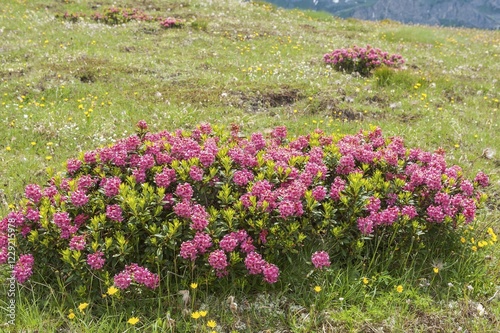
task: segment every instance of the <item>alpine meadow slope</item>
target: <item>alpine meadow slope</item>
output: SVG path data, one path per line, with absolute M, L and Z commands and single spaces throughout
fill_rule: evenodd
M 474 29 L 410 26 L 387 20 L 377 22 L 336 18 L 324 12 L 288 10 L 260 1 L 163 0 L 86 2 L 77 0 L 10 1 L 0 10 L 0 127 L 0 249 L 0 260 L 15 258 L 16 266 L 0 265 L 0 323 L 0 331 L 55 332 L 368 332 L 496 332 L 500 331 L 500 269 L 497 236 L 500 232 L 499 123 L 500 31 Z M 386 60 L 343 66 L 344 54 L 364 60 L 368 49 Z

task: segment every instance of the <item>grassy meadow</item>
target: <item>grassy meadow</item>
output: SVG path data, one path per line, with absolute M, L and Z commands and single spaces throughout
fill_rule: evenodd
M 375 268 L 370 275 L 359 275 L 360 267 L 340 267 L 323 274 L 311 274 L 306 280 L 294 276 L 293 266 L 281 272 L 286 278 L 270 287 L 219 282 L 214 288 L 187 286 L 198 311 L 188 314 L 182 312 L 182 297 L 176 293 L 148 298 L 132 307 L 119 307 L 120 297 L 107 309 L 77 309 L 86 299 L 67 297 L 44 285 L 16 286 L 16 327 L 8 326 L 7 307 L 8 272 L 0 269 L 0 332 L 374 332 L 500 332 L 500 248 L 495 245 L 472 249 L 488 227 L 500 234 L 500 134 L 500 31 L 495 31 L 403 25 L 392 21 L 371 22 L 339 19 L 322 12 L 284 10 L 264 2 L 200 0 L 83 1 L 77 0 L 8 0 L 0 9 L 0 212 L 1 218 L 22 198 L 26 184 L 47 182 L 47 170 L 63 170 L 65 160 L 132 134 L 138 120 L 146 120 L 151 131 L 190 129 L 203 122 L 226 127 L 237 123 L 245 134 L 270 131 L 273 127 L 285 125 L 291 135 L 301 135 L 320 129 L 328 133 L 349 134 L 379 126 L 386 136 L 402 136 L 407 147 L 419 147 L 429 152 L 444 148 L 448 165 L 459 164 L 470 179 L 480 170 L 490 175 L 491 185 L 485 190 L 490 198 L 469 232 L 477 239 L 463 238 L 472 244 L 462 263 L 449 262 L 446 250 L 434 259 L 436 265 L 409 272 L 403 267 L 395 272 Z M 400 53 L 407 63 L 398 71 L 378 70 L 369 78 L 337 72 L 324 64 L 322 55 L 335 49 L 368 44 L 391 53 Z M 182 27 L 165 29 L 156 21 L 133 21 L 112 25 L 95 22 L 90 16 L 114 6 L 139 9 L 152 16 L 184 20 Z M 73 21 L 64 18 L 64 13 L 77 14 Z M 139 323 L 128 322 L 130 318 L 139 318 Z

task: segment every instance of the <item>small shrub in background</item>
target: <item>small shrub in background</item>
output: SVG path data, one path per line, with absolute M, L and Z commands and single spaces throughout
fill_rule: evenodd
M 337 49 L 330 53 L 325 54 L 323 58 L 326 63 L 332 65 L 336 70 L 348 73 L 352 73 L 356 72 L 363 76 L 366 76 L 370 74 L 372 70 L 383 65 L 393 68 L 396 68 L 404 64 L 404 60 L 401 55 L 397 54 L 389 55 L 388 53 L 376 48 L 367 45 L 366 48 L 355 46 L 345 49 Z
M 164 28 L 180 28 L 184 25 L 184 21 L 179 19 L 171 18 L 173 17 L 168 17 L 168 18 L 160 20 L 160 25 Z
M 111 7 L 102 12 L 96 12 L 89 17 L 94 21 L 110 25 L 124 24 L 133 21 L 143 21 L 147 22 L 154 21 L 158 21 L 161 27 L 166 28 L 181 28 L 184 24 L 184 20 L 174 18 L 170 17 L 166 18 L 156 17 L 149 15 L 140 9 L 132 8 L 133 9 L 127 8 Z M 64 20 L 74 23 L 85 18 L 85 14 L 79 13 L 69 13 L 65 13 L 56 15 L 56 18 L 61 18 Z
M 110 7 L 102 13 L 97 12 L 90 16 L 92 19 L 98 22 L 113 25 L 126 23 L 132 21 L 151 21 L 155 19 L 139 9 L 133 8 L 132 9 L 126 8 Z
M 0 264 L 7 263 L 8 238 L 15 238 L 19 258 L 12 272 L 19 283 L 25 283 L 29 278 L 98 297 L 110 286 L 125 290 L 155 289 L 168 282 L 173 273 L 186 283 L 196 280 L 209 282 L 227 275 L 257 277 L 271 284 L 279 280 L 281 266 L 291 263 L 283 258 L 311 261 L 317 269 L 330 266 L 330 257 L 341 263 L 357 260 L 362 250 L 372 255 L 385 248 L 393 249 L 394 261 L 398 261 L 396 248 L 408 250 L 415 261 L 420 247 L 412 245 L 417 238 L 437 247 L 442 235 L 459 238 L 456 229 L 475 220 L 476 209 L 485 198 L 478 189 L 488 185 L 488 177 L 480 172 L 473 181 L 464 178 L 459 166 L 446 166 L 443 150 L 431 153 L 405 147 L 400 137 L 384 138 L 380 129 L 339 137 L 329 136 L 318 130 L 306 136 L 288 139 L 286 127 L 276 127 L 268 137 L 258 132 L 244 138 L 235 125 L 230 132 L 203 124 L 192 131 L 149 133 L 145 122 L 140 121 L 137 133 L 110 146 L 83 153 L 77 158 L 68 160 L 66 173 L 54 174 L 44 187 L 32 183 L 26 187 L 24 200 L 0 222 Z M 312 249 L 304 259 L 304 249 Z M 370 245 L 376 235 L 377 246 Z

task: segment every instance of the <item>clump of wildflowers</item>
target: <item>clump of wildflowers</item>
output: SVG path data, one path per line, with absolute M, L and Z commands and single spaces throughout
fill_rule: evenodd
M 56 175 L 43 186 L 33 184 L 27 185 L 22 203 L 0 221 L 0 265 L 7 262 L 8 228 L 15 229 L 20 257 L 12 273 L 19 283 L 40 278 L 57 283 L 61 277 L 68 277 L 66 284 L 78 283 L 88 284 L 112 279 L 115 287 L 121 290 L 132 288 L 158 289 L 161 278 L 172 272 L 178 275 L 191 270 L 200 280 L 211 275 L 221 279 L 232 272 L 273 283 L 279 280 L 281 266 L 289 262 L 279 258 L 296 255 L 304 245 L 326 247 L 330 251 L 315 251 L 310 261 L 318 269 L 330 267 L 330 254 L 337 260 L 352 260 L 354 254 L 376 237 L 397 229 L 398 246 L 403 246 L 417 231 L 422 240 L 434 229 L 453 234 L 454 230 L 473 221 L 478 208 L 484 199 L 479 189 L 489 184 L 488 176 L 480 172 L 473 180 L 467 180 L 459 166 L 447 166 L 442 150 L 433 153 L 405 148 L 401 137 L 384 138 L 380 129 L 340 137 L 327 135 L 320 130 L 289 140 L 285 126 L 276 128 L 267 137 L 260 133 L 244 136 L 236 126 L 229 132 L 203 124 L 191 131 L 150 133 L 146 122 L 140 121 L 137 127 L 137 133 L 110 146 L 83 153 L 68 162 L 65 172 Z M 54 268 L 64 273 L 54 277 Z M 496 236 L 491 230 L 490 239 L 496 241 Z
M 168 29 L 169 28 L 180 28 L 184 25 L 184 21 L 179 19 L 171 18 L 173 17 L 168 17 L 168 18 L 160 20 L 160 25 L 164 28 Z
M 325 54 L 323 58 L 326 64 L 331 64 L 334 69 L 348 73 L 356 72 L 364 76 L 369 75 L 372 70 L 383 65 L 396 68 L 404 64 L 404 60 L 402 56 L 398 54 L 390 54 L 377 48 L 374 48 L 369 45 L 365 47 L 354 46 L 350 48 L 342 49 L 337 49 L 329 53 Z

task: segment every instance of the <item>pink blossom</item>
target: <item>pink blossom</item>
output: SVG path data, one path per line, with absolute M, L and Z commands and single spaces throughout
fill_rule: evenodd
M 153 156 L 149 154 L 148 154 L 141 156 L 138 165 L 140 169 L 145 171 L 151 169 L 154 165 L 155 167 L 155 160 Z
M 233 178 L 234 183 L 238 185 L 239 186 L 245 186 L 251 181 L 254 179 L 254 174 L 245 168 L 244 170 L 239 170 L 234 173 Z
M 95 151 L 89 151 L 84 153 L 84 162 L 88 164 L 92 164 L 96 163 L 97 160 L 96 155 L 97 157 L 97 152 Z
M 53 198 L 58 192 L 56 187 L 52 185 L 53 186 L 48 187 L 44 189 L 44 195 L 50 198 Z
M 132 171 L 132 175 L 135 179 L 136 183 L 143 184 L 141 183 L 145 183 L 146 179 L 146 173 L 144 170 L 140 169 L 135 169 Z
M 195 181 L 202 181 L 204 172 L 200 167 L 196 166 L 191 166 L 189 173 L 190 177 Z
M 376 225 L 381 224 L 391 225 L 398 219 L 399 213 L 399 208 L 394 206 L 392 206 L 378 213 L 379 219 L 379 220 Z
M 251 141 L 254 146 L 257 150 L 261 150 L 262 149 L 266 146 L 266 142 L 264 136 L 260 133 L 253 133 L 251 136 Z
M 25 221 L 25 216 L 20 212 L 11 212 L 7 214 L 7 219 L 5 220 L 13 221 L 14 226 L 18 227 L 23 225 Z
M 273 138 L 280 139 L 285 139 L 287 135 L 287 128 L 284 126 L 277 126 L 279 127 L 275 127 L 271 133 L 271 137 Z
M 192 222 L 191 224 L 191 228 L 198 231 L 202 231 L 203 230 L 208 226 L 209 222 L 208 217 L 209 219 L 209 215 L 206 211 L 204 207 L 198 204 L 194 204 L 192 208 L 191 215 L 190 217 Z
M 28 280 L 31 276 L 33 272 L 34 259 L 32 254 L 25 254 L 20 256 L 12 271 L 12 276 L 15 278 L 17 282 L 22 284 Z
M 191 217 L 192 207 L 191 203 L 188 201 L 183 201 L 178 203 L 173 207 L 174 213 L 180 217 L 189 218 Z
M 123 290 L 128 288 L 130 285 L 132 281 L 131 277 L 128 271 L 123 271 L 114 276 L 113 281 L 114 279 L 114 285 L 118 288 Z
M 31 227 L 27 226 L 23 226 L 21 230 L 21 234 L 24 238 L 25 237 L 31 232 Z
M 418 215 L 417 211 L 416 210 L 415 206 L 407 205 L 409 206 L 404 206 L 401 210 L 402 215 L 403 215 L 409 218 L 410 219 L 412 219 Z
M 367 206 L 366 205 L 366 209 L 371 213 L 376 213 L 379 209 L 380 211 L 381 203 L 380 199 L 375 197 L 371 197 Z
M 67 162 L 67 170 L 69 174 L 73 174 L 81 168 L 82 163 L 80 160 L 76 159 L 69 159 Z
M 37 210 L 36 209 L 28 208 L 26 212 L 26 218 L 34 222 L 38 222 L 40 219 L 40 212 Z
M 118 195 L 121 182 L 121 179 L 118 177 L 113 177 L 109 178 L 106 178 L 101 181 L 101 185 L 103 188 L 106 196 L 108 197 L 112 197 Z
M 260 254 L 255 252 L 251 252 L 247 254 L 247 255 L 244 262 L 246 267 L 249 272 L 249 274 L 253 275 L 262 273 L 262 269 L 265 262 Z
M 341 174 L 347 175 L 355 170 L 355 161 L 353 155 L 343 155 L 339 160 L 338 166 L 336 168 L 336 173 Z
M 295 206 L 293 202 L 286 200 L 285 200 L 279 203 L 279 209 L 280 217 L 284 219 L 285 219 L 293 215 L 295 211 Z
M 89 201 L 89 197 L 86 195 L 84 191 L 78 190 L 72 193 L 71 194 L 71 202 L 74 206 L 79 207 L 81 207 L 85 205 Z
M 264 278 L 264 280 L 269 283 L 272 284 L 278 281 L 279 275 L 279 269 L 276 265 L 268 263 L 267 263 L 262 267 L 262 271 Z
M 56 212 L 55 214 L 54 212 L 53 219 L 54 223 L 60 228 L 63 229 L 69 227 L 70 225 L 71 220 L 68 212 Z
M 87 263 L 92 269 L 97 270 L 101 269 L 104 265 L 105 264 L 104 253 L 100 251 L 99 251 L 97 252 L 96 252 L 87 256 Z
M 340 193 L 345 189 L 346 183 L 342 178 L 338 177 L 336 177 L 333 182 L 330 189 L 330 197 L 334 200 L 339 200 L 340 196 Z
M 483 187 L 487 187 L 489 184 L 489 180 L 488 176 L 484 173 L 483 172 L 479 172 L 474 179 L 474 181 L 478 183 L 479 185 Z
M 251 237 L 248 237 L 246 240 L 242 241 L 240 247 L 243 253 L 249 253 L 253 251 L 255 251 L 256 247 L 253 245 L 253 241 Z
M 80 251 L 84 249 L 86 244 L 85 237 L 84 235 L 78 235 L 80 236 L 76 236 L 72 237 L 71 242 L 70 240 L 69 246 L 70 250 L 76 250 Z
M 209 254 L 208 261 L 210 265 L 210 266 L 217 270 L 224 270 L 228 266 L 227 257 L 223 250 L 216 250 Z
M 148 129 L 148 125 L 147 125 L 146 121 L 142 120 L 139 120 L 136 125 L 138 129 L 142 130 L 144 131 Z
M 208 123 L 201 123 L 198 127 L 202 134 L 207 134 L 207 135 L 212 133 L 212 128 L 210 124 Z
M 155 181 L 156 185 L 160 187 L 167 188 L 170 184 L 176 180 L 176 174 L 175 170 L 167 168 L 164 168 L 161 173 L 158 173 L 155 177 Z
M 330 259 L 328 253 L 324 251 L 317 251 L 315 252 L 314 252 L 311 258 L 311 260 L 315 268 L 321 269 L 324 267 L 329 267 L 331 263 L 330 264 Z
M 220 248 L 224 250 L 226 252 L 230 252 L 234 251 L 237 246 L 238 246 L 239 242 L 235 235 L 235 233 L 231 233 L 223 236 L 219 243 Z
M 208 167 L 213 164 L 213 163 L 215 160 L 215 156 L 212 152 L 204 150 L 200 152 L 199 157 L 200 162 L 204 167 Z
M 142 284 L 151 289 L 156 289 L 159 285 L 159 276 L 151 272 L 146 268 L 138 266 L 134 270 L 133 274 L 133 278 L 138 284 Z
M 203 254 L 207 252 L 208 250 L 212 245 L 212 240 L 210 235 L 204 232 L 197 232 L 193 240 L 194 243 L 197 249 L 198 253 Z
M 327 189 L 323 186 L 316 186 L 312 191 L 312 195 L 315 200 L 319 202 L 320 202 L 325 199 L 325 198 L 327 194 Z
M 198 253 L 198 250 L 196 244 L 192 241 L 186 241 L 181 244 L 180 252 L 180 256 L 185 259 L 189 259 L 193 262 L 196 258 Z
M 374 223 L 370 217 L 365 217 L 361 218 L 358 218 L 357 222 L 358 228 L 363 235 L 368 235 L 372 233 L 373 231 Z
M 82 175 L 78 180 L 78 186 L 77 184 L 78 190 L 85 192 L 84 193 L 88 190 L 93 186 L 95 185 L 96 181 L 96 180 L 91 177 L 93 176 L 87 175 Z
M 117 222 L 122 222 L 123 220 L 122 210 L 120 206 L 117 204 L 112 204 L 114 205 L 110 205 L 106 206 L 106 216 L 110 219 Z
M 25 197 L 30 200 L 32 200 L 35 204 L 39 202 L 43 196 L 41 187 L 38 185 L 34 184 L 30 184 L 26 186 L 25 191 Z
M 182 183 L 184 184 L 179 184 L 176 189 L 175 194 L 179 196 L 182 200 L 189 200 L 192 198 L 193 194 L 193 190 L 190 184 L 188 183 Z
M 78 228 L 82 225 L 87 221 L 89 217 L 87 215 L 83 214 L 78 214 L 74 219 L 74 224 L 76 228 Z
M 445 217 L 445 215 L 441 207 L 442 206 L 434 206 L 432 205 L 428 207 L 426 211 L 428 216 L 428 220 L 431 222 L 437 222 L 439 223 L 443 221 Z

